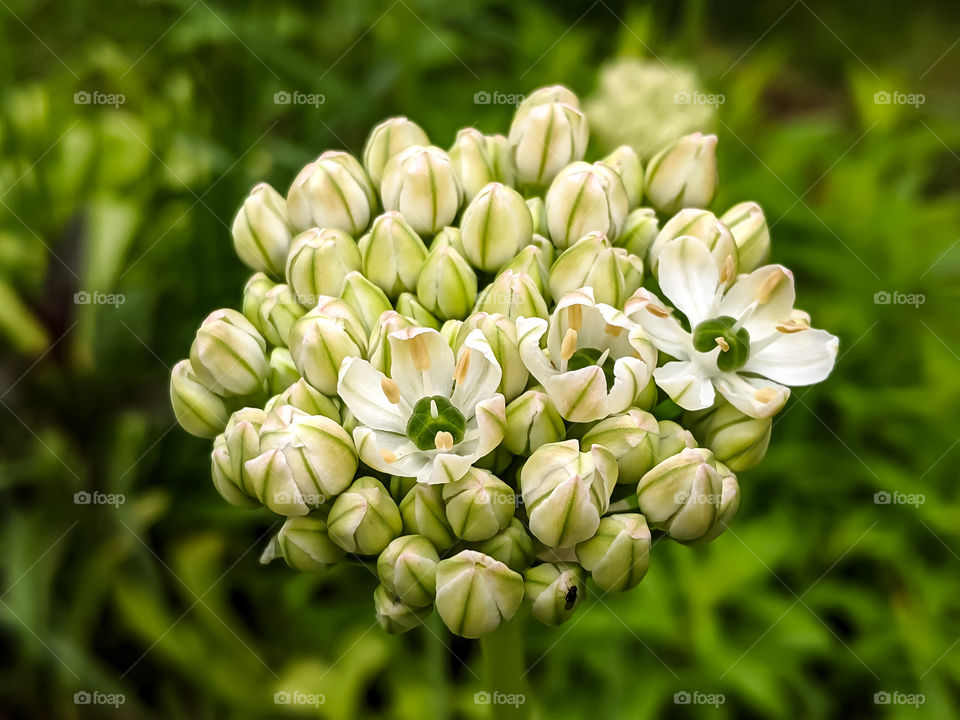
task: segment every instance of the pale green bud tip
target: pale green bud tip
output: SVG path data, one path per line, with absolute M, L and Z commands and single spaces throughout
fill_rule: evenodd
M 262 183 L 253 188 L 235 217 L 232 229 L 235 250 L 242 261 L 253 270 L 266 272 L 274 276 L 282 275 L 292 236 L 292 229 L 287 218 L 286 200 L 268 184 Z
M 432 235 L 453 222 L 463 200 L 463 191 L 449 155 L 441 149 L 431 146 L 412 146 L 391 158 L 384 170 L 381 191 L 384 209 L 399 211 L 417 233 Z
M 329 537 L 324 512 L 316 512 L 306 516 L 287 518 L 277 535 L 268 546 L 261 557 L 261 562 L 266 563 L 278 556 L 282 556 L 286 563 L 293 569 L 304 572 L 320 572 L 341 561 L 345 555 L 344 550 L 332 542 Z
M 404 603 L 381 583 L 374 592 L 374 603 L 377 622 L 384 631 L 390 634 L 401 634 L 420 626 L 429 615 L 431 611 L 431 607 L 412 607 Z
M 601 161 L 611 167 L 620 177 L 627 195 L 630 208 L 636 208 L 642 200 L 644 180 L 644 174 L 641 161 L 635 150 L 630 145 L 622 145 Z
M 402 520 L 396 504 L 384 486 L 374 477 L 361 477 L 333 502 L 328 522 L 331 539 L 348 552 L 363 555 L 373 555 L 381 553 L 387 545 L 402 532 Z
M 298 378 L 276 397 L 277 405 L 290 405 L 310 415 L 321 415 L 329 418 L 338 424 L 340 421 L 340 413 L 334 401 L 324 395 L 311 386 L 304 378 Z
M 478 541 L 490 538 L 505 529 L 513 518 L 515 510 L 515 496 L 511 487 L 488 471 L 471 467 L 461 479 L 444 485 L 443 494 L 447 519 L 452 529 L 461 539 L 469 541 Z
M 519 184 L 526 187 L 539 188 L 546 187 L 564 167 L 582 158 L 586 150 L 589 134 L 587 118 L 576 106 L 562 102 L 548 102 L 527 107 L 519 107 L 510 129 L 509 139 L 513 152 Z
M 299 302 L 306 307 L 312 307 L 320 296 L 339 296 L 347 273 L 361 269 L 361 257 L 355 241 L 343 230 L 332 228 L 321 229 L 311 228 L 295 237 L 286 264 L 285 271 L 287 282 L 293 290 Z
M 364 276 L 383 290 L 389 298 L 396 299 L 401 293 L 415 291 L 418 275 L 427 256 L 427 248 L 417 233 L 409 219 L 395 210 L 389 210 L 374 221 L 369 233 L 361 239 L 359 245 Z
M 738 247 L 740 262 L 740 272 L 748 273 L 764 264 L 769 257 L 771 244 L 769 229 L 762 209 L 757 203 L 748 201 L 735 205 L 722 215 L 720 219 L 730 230 Z
M 299 304 L 290 287 L 285 284 L 278 284 L 266 292 L 258 310 L 259 323 L 255 324 L 269 344 L 280 347 L 286 347 L 290 330 L 293 324 L 306 312 L 306 308 Z
M 418 277 L 416 288 L 419 300 L 428 311 L 441 320 L 462 319 L 468 315 L 476 299 L 477 287 L 477 276 L 466 260 L 451 246 L 441 246 L 433 249 L 426 258 Z
M 661 212 L 672 215 L 682 208 L 706 208 L 712 200 L 718 183 L 716 152 L 717 137 L 713 135 L 704 135 L 700 132 L 685 136 L 653 157 L 647 168 L 645 179 L 647 196 L 655 207 Z
M 696 541 L 704 537 L 714 526 L 720 509 L 722 496 L 722 479 L 715 462 L 713 454 L 708 450 L 699 448 L 689 448 L 662 462 L 645 474 L 637 486 L 639 508 L 653 527 L 662 530 L 675 539 L 684 542 Z
M 211 458 L 211 468 L 214 485 L 223 498 L 232 504 L 242 507 L 256 507 L 259 503 L 256 491 L 246 467 L 246 462 L 259 454 L 261 426 L 267 416 L 266 412 L 258 408 L 242 408 L 231 415 L 222 434 L 215 439 Z
M 290 329 L 288 339 L 290 352 L 298 371 L 315 389 L 329 396 L 336 396 L 340 365 L 345 358 L 363 356 L 366 349 L 366 333 L 360 318 L 350 305 L 341 300 L 321 298 L 318 307 L 301 317 Z
M 652 269 L 657 273 L 659 265 L 659 256 L 665 246 L 674 239 L 685 236 L 694 237 L 709 249 L 727 283 L 732 282 L 739 271 L 739 252 L 734 237 L 729 228 L 710 211 L 697 208 L 684 208 L 667 221 L 658 234 L 648 253 Z
M 601 445 L 611 452 L 616 459 L 618 467 L 618 484 L 636 484 L 658 461 L 660 438 L 659 426 L 655 417 L 649 413 L 638 409 L 631 409 L 625 413 L 602 420 L 591 428 L 583 437 L 581 443 L 586 446 Z
M 485 185 L 497 179 L 493 161 L 490 154 L 486 139 L 480 132 L 473 128 L 466 128 L 458 131 L 455 141 L 449 152 L 450 157 L 457 175 L 464 190 L 466 201 L 473 199 Z
M 270 391 L 275 394 L 279 394 L 301 379 L 300 375 L 296 368 L 288 349 L 284 347 L 275 347 L 270 354 L 269 361 L 270 365 L 269 384 Z
M 770 441 L 772 426 L 772 418 L 753 418 L 744 414 L 728 403 L 723 402 L 713 409 L 685 414 L 685 420 L 701 440 L 702 444 L 713 452 L 717 460 L 728 466 L 731 471 L 739 472 L 753 468 L 763 459 Z
M 439 331 L 441 327 L 441 323 L 419 300 L 416 295 L 409 293 L 402 293 L 397 299 L 396 306 L 396 310 L 413 321 L 416 326 L 423 327 L 427 327 Z
M 502 562 L 514 571 L 521 572 L 530 566 L 534 559 L 534 551 L 533 540 L 526 530 L 524 523 L 515 517 L 507 528 L 493 537 L 475 545 L 474 549 L 489 556 L 494 559 Z
M 438 485 L 431 485 L 416 483 L 405 495 L 400 504 L 400 510 L 405 532 L 423 535 L 440 551 L 448 549 L 456 542 L 457 538 L 448 522 L 442 497 L 442 488 Z
M 576 545 L 576 555 L 583 567 L 590 572 L 594 581 L 600 589 L 606 592 L 624 591 L 635 587 L 648 571 L 651 534 L 644 516 L 636 513 L 622 513 L 602 518 L 596 536 Z
M 565 168 L 557 175 L 546 194 L 545 207 L 550 236 L 557 247 L 566 248 L 588 233 L 599 232 L 615 239 L 620 232 L 629 211 L 628 197 L 620 176 L 611 168 L 603 163 L 590 164 L 583 162 L 577 162 Z
M 518 192 L 503 184 L 494 182 L 483 187 L 465 210 L 461 222 L 462 243 L 465 255 L 473 266 L 483 271 L 495 272 L 529 243 L 533 234 L 533 219 L 523 198 Z
M 413 606 L 426 606 L 433 602 L 436 591 L 436 567 L 439 561 L 439 556 L 434 546 L 424 535 L 404 535 L 393 540 L 380 555 L 377 564 L 377 571 L 382 583 L 404 603 Z
M 364 165 L 375 186 L 379 188 L 386 165 L 393 156 L 414 145 L 425 146 L 429 145 L 429 138 L 419 125 L 405 117 L 395 117 L 385 120 L 373 128 L 366 142 L 363 152 Z
M 500 313 L 515 321 L 520 317 L 539 317 L 544 319 L 548 317 L 547 303 L 529 274 L 506 269 L 479 295 L 475 310 L 492 314 Z
M 343 300 L 356 310 L 367 333 L 371 333 L 378 325 L 380 317 L 383 313 L 393 309 L 384 291 L 374 284 L 361 273 L 353 270 L 346 275 L 343 286 L 342 295 Z
M 189 360 L 182 360 L 175 365 L 171 375 L 170 392 L 171 402 L 177 422 L 190 434 L 204 438 L 213 438 L 224 429 L 229 417 L 229 412 L 222 398 L 202 384 L 193 371 Z
M 544 563 L 531 568 L 524 573 L 525 599 L 531 609 L 532 615 L 542 623 L 553 626 L 560 625 L 572 616 L 584 595 L 585 587 L 583 570 L 577 564 L 553 563 Z
M 353 236 L 359 235 L 368 225 L 376 200 L 373 188 L 362 166 L 349 153 L 328 151 L 303 168 L 293 182 L 287 196 L 287 214 L 291 223 L 298 232 L 314 227 L 339 229 Z
M 563 439 L 566 431 L 564 422 L 554 403 L 546 393 L 539 390 L 533 389 L 524 393 L 511 402 L 506 409 L 507 429 L 505 435 L 504 442 L 508 450 L 517 455 L 525 456 L 545 444 L 556 442 Z
M 511 620 L 523 600 L 524 586 L 523 576 L 509 568 L 505 564 L 479 552 L 471 550 L 465 550 L 452 557 L 440 561 L 436 570 L 437 591 L 436 598 L 436 607 L 444 623 L 451 632 L 467 638 L 477 638 L 492 632 L 504 621 Z
M 684 449 L 697 447 L 697 440 L 690 431 L 674 421 L 665 420 L 658 422 L 659 432 L 659 442 L 656 457 L 656 464 L 679 453 Z
M 628 215 L 621 233 L 616 242 L 619 247 L 623 247 L 631 253 L 646 261 L 649 259 L 649 252 L 659 232 L 658 218 L 655 211 L 651 208 L 637 208 Z
M 546 211 L 544 200 L 539 196 L 534 196 L 527 199 L 526 202 L 533 221 L 534 233 L 538 234 L 542 236 L 548 234 L 548 229 Z
M 569 292 L 585 287 L 592 288 L 596 302 L 621 307 L 627 298 L 626 283 L 617 254 L 603 233 L 595 232 L 586 235 L 562 253 L 555 261 L 550 271 L 549 282 L 551 296 L 558 299 Z
M 197 378 L 210 390 L 220 395 L 250 395 L 264 390 L 269 372 L 269 364 L 266 354 L 266 342 L 251 322 L 236 310 L 224 309 L 211 313 L 204 321 L 198 330 L 191 349 L 190 357 L 192 368 Z

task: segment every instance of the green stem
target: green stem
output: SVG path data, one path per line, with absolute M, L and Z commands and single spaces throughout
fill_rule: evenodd
M 523 629 L 521 619 L 517 616 L 512 620 L 504 623 L 494 632 L 480 639 L 483 661 L 483 678 L 484 684 L 482 690 L 490 704 L 493 718 L 497 720 L 524 720 L 530 716 L 529 706 L 532 701 L 525 678 L 526 668 L 523 649 Z

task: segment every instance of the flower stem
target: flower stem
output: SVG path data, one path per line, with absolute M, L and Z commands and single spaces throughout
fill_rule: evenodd
M 521 618 L 516 617 L 512 620 L 504 623 L 494 632 L 480 639 L 483 661 L 483 678 L 484 684 L 482 691 L 491 706 L 492 716 L 495 720 L 524 720 L 529 717 L 529 704 L 532 699 L 527 691 L 527 684 L 524 677 L 526 670 L 523 648 L 523 630 Z

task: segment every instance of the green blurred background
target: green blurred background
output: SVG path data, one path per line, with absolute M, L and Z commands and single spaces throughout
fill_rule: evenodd
M 653 144 L 692 121 L 718 133 L 721 183 L 715 210 L 752 198 L 764 207 L 773 230 L 773 259 L 795 269 L 799 306 L 842 339 L 838 369 L 822 386 L 798 390 L 777 421 L 766 462 L 741 477 L 744 503 L 733 529 L 707 548 L 658 543 L 647 579 L 631 594 L 587 599 L 576 618 L 562 628 L 527 627 L 529 677 L 539 717 L 950 718 L 960 704 L 960 505 L 957 488 L 960 334 L 956 318 L 960 288 L 960 5 L 943 2 L 885 9 L 875 3 L 546 2 L 414 0 L 307 2 L 2 0 L 0 17 L 0 717 L 12 718 L 488 717 L 489 707 L 473 702 L 481 687 L 479 648 L 433 628 L 397 638 L 373 628 L 372 576 L 360 567 L 312 577 L 256 562 L 274 518 L 226 506 L 209 482 L 208 445 L 176 428 L 167 399 L 168 375 L 208 310 L 237 305 L 247 272 L 233 254 L 228 224 L 249 187 L 264 179 L 284 191 L 298 168 L 326 147 L 360 151 L 368 128 L 390 114 L 410 115 L 443 147 L 463 125 L 504 132 L 514 108 L 497 97 L 561 81 L 608 115 L 592 138 L 591 156 L 624 139 Z M 324 694 L 320 708 L 274 704 L 280 689 Z M 275 104 L 277 91 L 323 94 L 320 106 Z M 119 707 L 76 704 L 76 692 L 124 695 Z M 677 692 L 724 695 L 720 707 L 675 702 Z M 116 494 L 117 504 L 76 504 L 81 491 Z M 123 295 L 115 304 L 78 303 L 78 292 Z M 920 294 L 924 302 L 884 304 L 877 292 Z M 673 101 L 678 88 L 717 96 L 687 104 Z

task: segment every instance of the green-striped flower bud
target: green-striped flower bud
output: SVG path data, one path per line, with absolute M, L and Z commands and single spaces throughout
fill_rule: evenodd
M 429 247 L 431 251 L 441 247 L 451 247 L 455 250 L 462 256 L 466 256 L 463 249 L 461 230 L 457 227 L 445 227 L 435 236 Z
M 460 330 L 463 325 L 463 321 L 454 319 L 445 321 L 440 329 L 440 333 L 447 344 L 456 354 L 458 348 L 457 341 Z
M 548 547 L 568 547 L 595 535 L 601 517 L 608 509 L 609 499 L 617 480 L 618 471 L 615 456 L 600 445 L 595 445 L 587 452 L 580 452 L 576 439 L 541 446 L 528 458 L 520 473 L 520 487 L 529 519 L 529 531 Z
M 546 207 L 542 196 L 534 196 L 526 199 L 526 203 L 530 212 L 533 221 L 534 233 L 543 236 L 547 235 L 549 232 L 546 213 Z
M 514 459 L 514 455 L 511 453 L 501 444 L 492 451 L 477 460 L 474 465 L 477 468 L 491 472 L 495 475 L 499 475 L 506 472 Z
M 658 421 L 659 433 L 659 441 L 655 462 L 658 464 L 688 448 L 697 448 L 697 442 L 692 433 L 676 422 L 667 420 Z
M 615 247 L 614 250 L 618 263 L 624 278 L 624 287 L 623 298 L 625 300 L 634 294 L 642 285 L 644 277 L 644 264 L 641 258 L 627 251 L 623 248 Z
M 347 273 L 361 269 L 361 257 L 356 242 L 342 230 L 331 228 L 324 229 L 312 228 L 295 237 L 286 264 L 286 279 L 301 304 L 309 308 L 316 304 L 318 296 L 340 296 Z
M 275 277 L 281 276 L 293 233 L 291 225 L 287 217 L 287 208 L 285 199 L 267 183 L 261 183 L 253 188 L 235 217 L 232 227 L 232 232 L 235 250 L 242 262 L 253 270 L 265 272 Z
M 264 390 L 269 373 L 269 364 L 266 354 L 266 342 L 254 326 L 240 313 L 231 309 L 221 309 L 209 314 L 198 330 L 190 351 L 191 366 L 196 377 L 208 389 L 221 396 L 239 396 L 250 395 Z
M 276 347 L 270 352 L 269 361 L 270 366 L 268 383 L 270 392 L 275 395 L 282 392 L 301 379 L 287 347 Z
M 362 273 L 354 271 L 349 273 L 345 279 L 341 295 L 342 299 L 356 311 L 368 336 L 378 325 L 380 317 L 383 313 L 392 310 L 392 306 L 383 290 L 366 278 Z
M 417 485 L 417 481 L 416 477 L 408 477 L 391 475 L 389 481 L 389 488 L 391 495 L 399 505 L 409 492 Z
M 558 248 L 568 248 L 588 233 L 597 232 L 616 239 L 630 210 L 627 194 L 619 175 L 610 167 L 602 163 L 576 162 L 563 169 L 555 178 L 546 194 L 545 206 L 550 237 Z
M 341 426 L 329 418 L 319 415 L 310 415 L 289 405 L 273 407 L 260 427 L 260 455 L 246 462 L 244 466 L 257 497 L 269 509 L 279 514 L 290 516 L 305 515 L 348 487 L 358 467 L 358 457 L 352 439 Z
M 244 464 L 260 454 L 259 446 L 260 430 L 267 414 L 259 408 L 243 408 L 233 413 L 224 430 L 215 440 L 211 456 L 212 476 L 214 485 L 221 496 L 231 504 L 243 507 L 253 507 L 259 504 L 254 486 Z
M 195 436 L 203 438 L 213 438 L 223 430 L 229 418 L 230 413 L 222 397 L 207 388 L 194 373 L 189 360 L 182 360 L 174 366 L 171 376 L 170 387 L 171 404 L 177 421 L 183 429 Z
M 762 208 L 755 202 L 747 201 L 736 204 L 720 217 L 720 221 L 728 227 L 734 238 L 738 250 L 739 260 L 739 272 L 748 273 L 766 263 L 769 257 L 771 243 L 769 230 Z
M 601 161 L 612 168 L 620 177 L 627 195 L 630 209 L 637 208 L 640 204 L 643 194 L 644 175 L 641 161 L 635 150 L 630 145 L 621 145 Z
M 531 245 L 535 246 L 540 249 L 543 254 L 543 258 L 544 266 L 549 270 L 556 258 L 556 249 L 551 240 L 541 234 L 535 233 L 531 241 Z
M 398 507 L 382 483 L 374 477 L 366 476 L 358 479 L 332 503 L 328 520 L 328 531 L 332 540 L 349 553 L 364 555 L 376 555 L 382 552 L 390 542 L 402 533 L 402 522 Z
M 504 315 L 477 312 L 470 315 L 460 328 L 455 347 L 455 353 L 460 350 L 470 333 L 476 330 L 480 330 L 490 347 L 502 371 L 500 384 L 497 389 L 508 403 L 523 391 L 529 378 L 529 374 L 520 356 L 515 322 Z
M 517 170 L 514 159 L 511 145 L 507 137 L 501 134 L 484 135 L 487 149 L 494 175 L 493 180 L 512 187 L 517 185 Z
M 476 299 L 477 289 L 477 276 L 467 261 L 451 246 L 432 249 L 424 262 L 417 283 L 417 296 L 425 308 L 441 320 L 465 318 L 470 312 Z
M 574 106 L 561 102 L 549 102 L 532 106 L 527 109 L 518 108 L 510 129 L 509 138 L 517 171 L 517 179 L 520 186 L 534 188 L 546 188 L 561 170 L 571 163 L 582 159 L 586 150 L 589 134 L 586 116 Z
M 381 192 L 384 208 L 400 212 L 416 232 L 425 235 L 433 235 L 452 223 L 463 201 L 463 192 L 449 155 L 438 147 L 413 146 L 399 153 L 388 162 L 383 175 Z
M 487 144 L 487 138 L 474 128 L 465 128 L 458 131 L 455 141 L 449 152 L 450 158 L 465 195 L 467 203 L 474 198 L 484 186 L 497 180 Z
M 383 585 L 407 605 L 416 606 L 427 606 L 432 604 L 436 593 L 436 567 L 439 561 L 439 556 L 434 546 L 424 535 L 404 535 L 392 541 L 379 556 L 377 563 L 377 572 Z
M 700 539 L 710 531 L 716 520 L 721 506 L 722 480 L 712 453 L 708 450 L 700 448 L 688 448 L 660 463 L 643 476 L 637 488 L 639 509 L 653 528 L 662 530 L 675 540 L 689 542 Z
M 581 442 L 584 446 L 601 445 L 612 453 L 618 465 L 618 484 L 635 484 L 656 464 L 659 450 L 659 427 L 656 418 L 648 412 L 634 408 L 624 413 L 607 418 L 594 425 L 583 437 Z
M 405 604 L 382 584 L 374 590 L 374 599 L 376 618 L 378 623 L 383 630 L 389 634 L 401 634 L 422 625 L 433 609 L 429 607 L 412 607 Z
M 376 207 L 376 197 L 369 179 L 359 162 L 348 153 L 335 151 L 328 151 L 304 167 L 293 182 L 287 196 L 287 214 L 292 225 L 299 232 L 315 227 L 340 229 L 353 236 L 358 236 L 365 230 Z
M 391 345 L 388 340 L 389 334 L 398 330 L 410 328 L 415 326 L 414 321 L 396 311 L 388 311 L 381 315 L 377 325 L 371 333 L 369 343 L 369 360 L 372 366 L 386 375 L 390 370 L 392 361 Z
M 296 322 L 291 329 L 288 338 L 291 355 L 300 374 L 319 391 L 329 396 L 335 396 L 340 365 L 345 357 L 363 357 L 366 347 L 366 339 L 361 320 L 350 306 L 341 300 L 337 300 L 338 305 L 326 302 L 327 313 L 317 308 L 307 313 Z
M 601 233 L 590 233 L 560 254 L 551 268 L 549 279 L 551 297 L 560 298 L 567 293 L 585 287 L 592 287 L 595 301 L 617 307 L 622 307 L 625 300 L 625 281 L 617 256 L 607 238 Z
M 416 295 L 409 293 L 402 293 L 398 298 L 396 302 L 396 310 L 414 321 L 415 325 L 421 327 L 426 327 L 439 330 L 441 326 L 441 322 L 420 302 Z
M 671 215 L 683 208 L 703 208 L 708 206 L 712 200 L 718 183 L 716 151 L 717 137 L 697 132 L 683 137 L 654 156 L 647 167 L 645 175 L 646 194 L 653 206 L 662 213 Z
M 441 560 L 436 569 L 437 590 L 436 601 L 437 610 L 446 627 L 455 634 L 469 638 L 478 638 L 496 630 L 502 622 L 510 620 L 519 608 L 523 598 L 524 590 L 523 576 L 508 568 L 505 564 L 476 551 L 465 550 L 452 557 Z
M 548 317 L 547 304 L 533 279 L 527 273 L 505 270 L 479 295 L 475 311 L 492 314 L 500 313 L 515 321 L 518 317 L 539 317 L 544 319 Z
M 522 572 L 530 566 L 534 559 L 534 549 L 533 540 L 526 530 L 523 521 L 513 517 L 509 526 L 493 537 L 476 544 L 471 548 L 503 563 L 516 572 Z
M 636 586 L 644 577 L 649 567 L 649 552 L 651 544 L 651 534 L 644 515 L 634 513 L 621 513 L 602 518 L 596 535 L 576 546 L 577 557 L 581 564 L 591 575 L 598 588 L 605 592 L 616 592 L 628 590 Z
M 686 425 L 691 428 L 703 447 L 709 448 L 714 454 L 718 462 L 724 463 L 731 471 L 740 472 L 753 468 L 763 459 L 770 441 L 772 426 L 772 418 L 754 418 L 746 415 L 727 402 L 723 402 L 707 410 L 685 413 L 684 420 Z
M 300 572 L 321 572 L 338 563 L 345 557 L 345 551 L 330 539 L 327 527 L 327 511 L 322 508 L 305 516 L 287 518 L 276 536 L 270 543 L 261 556 L 260 561 L 265 564 L 270 562 L 277 557 L 282 557 L 289 567 Z
M 458 540 L 447 519 L 441 486 L 417 483 L 405 495 L 399 506 L 405 533 L 424 535 L 440 552 L 451 547 Z
M 502 267 L 501 272 L 509 270 L 528 274 L 535 283 L 545 300 L 549 301 L 549 271 L 552 264 L 552 252 L 549 257 L 538 245 L 530 244 L 525 247 L 512 259 Z
M 465 256 L 475 268 L 488 272 L 495 272 L 530 242 L 533 232 L 533 221 L 528 207 L 520 194 L 508 186 L 496 182 L 485 185 L 464 211 L 460 225 Z
M 722 487 L 720 505 L 714 524 L 707 533 L 694 542 L 699 543 L 710 542 L 724 532 L 739 510 L 740 500 L 739 485 L 736 477 L 728 467 L 718 462 L 717 469 L 722 478 Z
M 390 159 L 407 148 L 414 146 L 429 146 L 429 138 L 419 125 L 405 117 L 394 117 L 383 121 L 373 128 L 365 144 L 363 152 L 363 163 L 375 188 L 380 189 L 384 170 Z
M 504 444 L 509 451 L 519 456 L 526 456 L 543 445 L 560 441 L 564 438 L 566 430 L 564 422 L 552 400 L 540 389 L 532 389 L 525 392 L 507 405 L 506 410 L 507 427 L 504 438 Z
M 489 539 L 506 528 L 514 516 L 515 508 L 515 496 L 513 490 L 508 485 L 488 471 L 473 467 L 459 480 L 443 485 L 443 496 L 448 522 L 457 536 L 464 540 L 473 542 Z
M 313 388 L 304 378 L 299 378 L 271 400 L 272 405 L 268 409 L 277 406 L 290 405 L 310 415 L 321 415 L 329 418 L 335 422 L 340 423 L 341 419 L 339 411 L 335 402 Z
M 694 237 L 709 249 L 717 264 L 722 270 L 727 282 L 731 282 L 737 276 L 739 265 L 739 255 L 734 237 L 726 225 L 722 222 L 710 211 L 696 208 L 685 208 L 678 212 L 664 224 L 649 251 L 650 267 L 655 274 L 659 270 L 659 256 L 666 244 L 679 237 L 686 236 Z
M 655 241 L 659 231 L 658 219 L 654 210 L 650 208 L 637 208 L 628 215 L 621 232 L 616 241 L 616 245 L 622 248 L 646 261 L 648 259 L 649 251 Z
M 648 382 L 637 394 L 632 405 L 640 409 L 650 411 L 656 403 L 658 398 L 658 389 L 652 377 Z
M 395 211 L 388 211 L 374 220 L 369 233 L 359 241 L 363 273 L 369 280 L 382 289 L 390 299 L 395 300 L 399 294 L 406 291 L 411 292 L 415 290 L 417 278 L 427 254 L 427 249 L 415 230 L 403 215 Z
M 258 326 L 267 342 L 276 347 L 286 347 L 290 330 L 295 322 L 306 313 L 306 309 L 298 303 L 297 299 L 289 286 L 285 284 L 278 284 L 266 292 L 258 310 L 260 322 Z
M 572 616 L 585 593 L 585 582 L 583 570 L 579 565 L 562 563 L 543 563 L 527 570 L 524 574 L 524 598 L 535 618 L 546 625 L 555 626 L 562 624 Z
M 244 287 L 242 301 L 242 315 L 262 334 L 260 308 L 264 301 L 268 292 L 277 284 L 262 272 L 258 272 L 250 277 Z
M 514 122 L 521 120 L 527 116 L 533 108 L 541 105 L 553 103 L 564 103 L 579 110 L 580 106 L 579 99 L 576 94 L 564 86 L 558 84 L 537 89 L 524 98 L 515 111 Z

